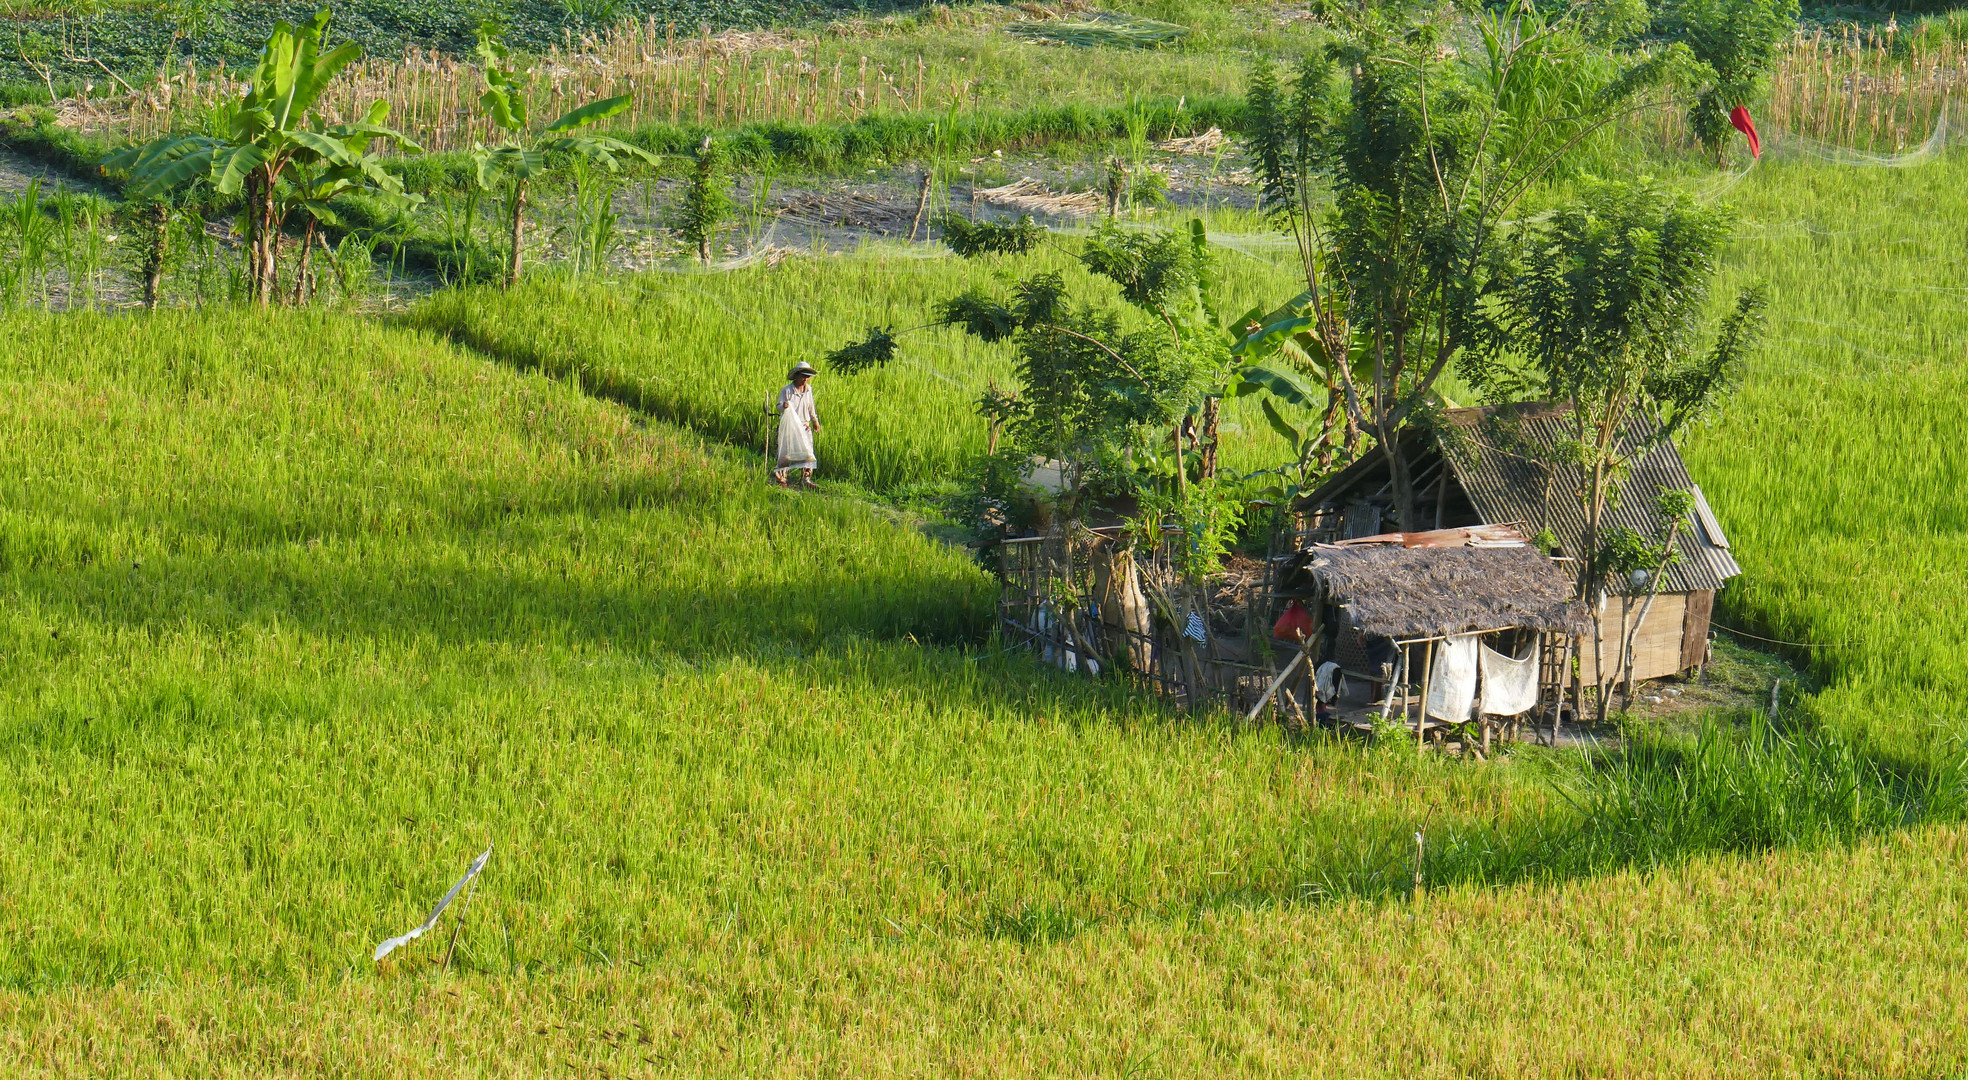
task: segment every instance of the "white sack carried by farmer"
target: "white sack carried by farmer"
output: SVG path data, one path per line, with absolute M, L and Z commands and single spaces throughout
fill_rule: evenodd
M 776 466 L 773 473 L 775 483 L 786 487 L 793 470 L 800 470 L 805 487 L 817 487 L 812 478 L 817 465 L 813 436 L 820 428 L 814 397 L 810 384 L 817 369 L 802 360 L 789 373 L 788 382 L 779 392 L 776 408 L 779 419 L 776 441 Z

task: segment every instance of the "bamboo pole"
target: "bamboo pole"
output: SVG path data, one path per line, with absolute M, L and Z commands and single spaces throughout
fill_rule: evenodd
M 1425 730 L 1428 712 L 1429 699 L 1432 693 L 1432 678 L 1434 653 L 1437 648 L 1432 642 L 1425 646 L 1423 688 L 1417 715 L 1417 753 L 1425 747 Z
M 1381 709 L 1380 718 L 1383 723 L 1389 718 L 1395 695 L 1400 686 L 1404 683 L 1407 671 L 1408 654 L 1405 645 L 1402 650 L 1401 662 L 1397 667 L 1396 673 L 1390 682 Z M 1406 706 L 1404 701 L 1404 713 L 1403 718 L 1405 722 Z

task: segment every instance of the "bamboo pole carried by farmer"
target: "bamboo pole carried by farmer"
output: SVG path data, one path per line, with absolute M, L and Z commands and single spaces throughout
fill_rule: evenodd
M 817 488 L 812 477 L 817 465 L 813 436 L 821 428 L 810 382 L 817 371 L 811 364 L 801 360 L 788 374 L 789 381 L 779 392 L 776 408 L 779 418 L 776 446 L 776 466 L 773 473 L 775 483 L 786 487 L 792 470 L 800 470 L 804 487 Z

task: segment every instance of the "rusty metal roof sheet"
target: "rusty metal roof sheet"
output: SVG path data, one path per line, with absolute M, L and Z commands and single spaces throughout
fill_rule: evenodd
M 1397 544 L 1405 548 L 1522 547 L 1529 545 L 1529 538 L 1510 525 L 1500 524 L 1486 524 L 1473 526 L 1414 532 L 1396 532 L 1339 541 L 1330 546 L 1345 547 L 1380 544 Z
M 1486 522 L 1516 522 L 1529 531 L 1550 528 L 1568 555 L 1582 555 L 1585 520 L 1575 492 L 1581 478 L 1577 467 L 1552 465 L 1544 453 L 1566 438 L 1565 407 L 1538 404 L 1450 410 L 1447 417 L 1462 437 L 1441 440 L 1441 448 L 1466 494 Z M 1741 572 L 1716 521 L 1695 486 L 1671 440 L 1662 440 L 1630 469 L 1607 516 L 1607 526 L 1627 526 L 1648 537 L 1665 532 L 1654 502 L 1660 488 L 1697 491 L 1697 518 L 1683 526 L 1678 541 L 1681 558 L 1665 572 L 1664 591 L 1714 590 Z M 1629 445 L 1638 445 L 1654 433 L 1650 422 L 1635 418 L 1623 436 Z

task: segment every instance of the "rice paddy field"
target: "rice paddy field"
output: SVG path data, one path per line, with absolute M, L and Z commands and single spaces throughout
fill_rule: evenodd
M 392 324 L 345 313 L 17 314 L 5 362 L 0 719 L 0 1061 L 11 1075 L 1032 1075 L 1951 1075 L 1968 1065 L 1962 826 L 1933 789 L 1838 783 L 1830 756 L 1790 764 L 1869 810 L 1815 833 L 1779 798 L 1748 831 L 1725 817 L 1756 801 L 1740 770 L 1709 800 L 1715 834 L 1634 847 L 1639 811 L 1596 833 L 1580 811 L 1614 790 L 1566 757 L 1526 753 L 1481 767 L 1190 718 L 990 651 L 990 584 L 969 562 L 853 492 L 802 498 L 761 484 L 743 412 L 790 358 L 888 310 L 861 299 L 889 289 L 898 307 L 996 268 L 865 253 L 726 274 L 639 279 L 613 294 L 543 283 L 513 298 L 457 291 Z M 1885 172 L 1772 162 L 1730 192 L 1745 220 L 1731 273 L 1772 281 L 1774 340 L 1735 403 L 1690 449 L 1748 570 L 1728 606 L 1746 630 L 1838 646 L 1810 653 L 1827 692 L 1797 704 L 1896 769 L 1943 769 L 1958 729 L 1960 592 L 1959 332 L 1947 296 L 1962 225 L 1933 210 L 1961 164 Z M 830 448 L 868 486 L 917 482 L 980 435 L 964 401 L 999 358 L 943 341 L 888 372 L 828 384 Z M 410 925 L 487 843 L 495 850 L 447 969 L 432 938 L 376 965 L 369 949 Z M 828 293 L 847 298 L 780 342 L 717 335 Z M 1424 892 L 1412 889 L 1414 831 L 1428 833 Z M 1843 286 L 1814 267 L 1866 266 Z M 895 399 L 891 428 L 863 429 Z
M 786 371 L 878 326 L 917 327 L 938 299 L 1048 269 L 1101 296 L 1064 250 L 968 263 L 919 245 L 792 253 L 727 270 L 571 278 L 548 269 L 515 289 L 442 288 L 405 311 L 194 309 L 119 314 L 7 310 L 0 356 L 0 1076 L 27 1076 L 1925 1077 L 1968 1077 L 1968 536 L 1968 156 L 1946 150 L 1885 162 L 1776 132 L 1763 163 L 1729 175 L 1636 153 L 1740 216 L 1718 297 L 1751 280 L 1770 286 L 1770 335 L 1731 402 L 1682 445 L 1746 572 L 1725 592 L 1717 621 L 1804 669 L 1776 728 L 1740 713 L 1706 717 L 1695 734 L 1631 727 L 1617 756 L 1523 748 L 1482 763 L 1172 711 L 1136 694 L 1036 666 L 990 637 L 995 583 L 916 513 L 986 439 L 975 397 L 1013 372 L 1008 354 L 943 329 L 912 332 L 889 368 L 820 379 L 822 494 L 777 491 L 763 480 L 764 402 Z M 1095 56 L 1061 96 L 1106 100 L 1142 56 L 1171 87 L 1235 88 L 1241 67 L 1203 49 L 1268 47 L 1213 4 L 1129 7 L 1199 28 L 1184 49 L 1056 52 L 930 19 L 753 42 L 738 74 L 761 81 L 779 50 L 938 49 L 936 64 L 995 63 L 1009 95 L 1064 57 Z M 1245 215 L 1219 213 L 1225 314 L 1294 294 L 1297 274 Z M 1853 107 L 1816 134 L 1895 151 L 1940 108 L 1937 73 L 1895 114 Z M 1284 443 L 1241 401 L 1225 409 L 1223 464 L 1238 472 L 1276 465 Z M 434 933 L 375 963 L 375 944 L 412 926 L 488 844 L 486 873 Z M 1802 63 L 1782 107 L 1804 117 L 1843 76 L 1828 52 Z M 772 116 L 773 102 L 740 94 L 718 117 Z M 435 101 L 459 68 L 402 84 Z
M 878 491 L 937 484 L 954 476 L 985 447 L 986 431 L 974 404 L 989 384 L 1012 385 L 1014 370 L 1010 347 L 985 345 L 957 330 L 929 326 L 935 304 L 975 288 L 1003 296 L 1018 278 L 1041 272 L 1062 272 L 1076 295 L 1121 308 L 1116 287 L 1087 273 L 1074 258 L 1078 241 L 1066 236 L 1032 256 L 961 260 L 936 247 L 872 246 L 849 258 L 793 255 L 776 266 L 756 266 L 725 273 L 645 276 L 622 286 L 545 279 L 511 294 L 488 289 L 446 291 L 414 310 L 406 320 L 518 367 L 579 379 L 594 391 L 730 444 L 764 449 L 767 430 L 766 402 L 773 401 L 795 361 L 814 362 L 878 325 L 906 332 L 898 359 L 886 368 L 850 376 L 824 375 L 821 403 L 830 474 Z M 1264 258 L 1225 251 L 1217 303 L 1228 318 L 1262 304 L 1274 307 L 1303 287 L 1295 268 Z M 1227 408 L 1225 466 L 1244 471 L 1273 467 L 1291 451 L 1248 398 Z
M 1968 309 L 1963 288 L 1968 216 L 1956 195 L 1968 176 L 1968 159 L 1957 152 L 1904 168 L 1830 165 L 1803 157 L 1781 157 L 1751 172 L 1724 196 L 1743 218 L 1727 276 L 1768 282 L 1771 298 L 1769 339 L 1728 409 L 1685 443 L 1692 468 L 1726 520 L 1746 573 L 1726 594 L 1726 608 L 1742 630 L 1810 646 L 1792 651 L 1830 683 L 1816 706 L 1832 722 L 1864 727 L 1905 746 L 1961 735 L 1968 706 L 1968 485 L 1968 413 Z
M 778 493 L 735 451 L 542 374 L 489 361 L 425 332 L 342 315 L 177 312 L 141 317 L 19 316 L 4 370 L 4 769 L 0 789 L 0 1059 L 9 1075 L 707 1075 L 1235 1075 L 1690 1074 L 1940 1075 L 1964 1064 L 1960 874 L 1964 831 L 1943 817 L 1907 833 L 1881 827 L 1931 816 L 1903 791 L 1859 790 L 1879 814 L 1814 838 L 1777 819 L 1703 847 L 1613 848 L 1592 864 L 1566 854 L 1604 843 L 1570 801 L 1608 796 L 1566 761 L 1530 753 L 1483 768 L 1175 716 L 1114 690 L 1039 671 L 981 645 L 989 586 L 968 561 L 855 499 Z M 489 842 L 495 851 L 447 970 L 430 939 L 377 966 L 368 950 L 420 918 L 438 890 Z M 1417 897 L 1409 833 L 1434 837 Z M 1710 807 L 1724 817 L 1751 799 L 1735 790 Z

